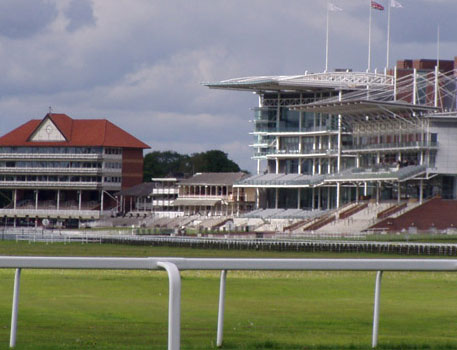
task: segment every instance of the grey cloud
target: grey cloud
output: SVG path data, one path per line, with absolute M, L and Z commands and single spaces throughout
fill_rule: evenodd
M 96 24 L 96 19 L 95 19 L 92 6 L 93 6 L 92 0 L 72 0 L 69 5 L 65 12 L 66 17 L 70 20 L 67 26 L 67 30 L 71 32 L 75 31 L 83 27 L 88 26 L 92 26 Z
M 38 33 L 44 29 L 55 20 L 58 14 L 57 10 L 54 4 L 44 0 L 4 0 L 0 2 L 0 35 L 13 39 L 21 39 L 30 37 Z

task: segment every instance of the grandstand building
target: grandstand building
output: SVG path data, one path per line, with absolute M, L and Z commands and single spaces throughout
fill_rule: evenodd
M 108 214 L 119 209 L 114 193 L 142 182 L 143 174 L 143 150 L 150 147 L 107 120 L 98 119 L 84 120 L 73 119 L 64 114 L 49 113 L 42 120 L 31 120 L 0 138 L 0 185 L 1 203 L 0 216 L 4 225 L 39 225 L 47 223 L 65 226 L 77 226 L 81 221 L 97 219 L 104 214 Z
M 253 209 L 255 199 L 255 195 L 253 190 L 240 187 L 234 189 L 234 183 L 238 182 L 247 177 L 246 173 L 240 172 L 222 172 L 220 173 L 196 173 L 190 178 L 181 180 L 178 185 L 179 189 L 178 197 L 173 204 L 179 212 L 183 212 L 187 216 L 191 215 L 212 216 L 237 215 Z
M 258 95 L 258 106 L 254 107 L 253 126 L 253 158 L 257 163 L 257 175 L 239 180 L 233 188 L 254 189 L 256 193 L 256 207 L 266 209 L 317 209 L 322 210 L 340 208 L 343 204 L 370 198 L 378 202 L 385 199 L 396 200 L 416 198 L 419 202 L 436 194 L 446 198 L 457 198 L 457 116 L 456 107 L 457 85 L 457 57 L 454 61 L 418 60 L 399 60 L 396 67 L 383 73 L 341 71 L 289 76 L 263 76 L 239 78 L 204 84 L 210 88 L 218 89 L 251 91 Z

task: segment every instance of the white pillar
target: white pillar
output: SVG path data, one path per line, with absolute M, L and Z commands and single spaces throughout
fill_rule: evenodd
M 219 306 L 218 313 L 217 336 L 217 341 L 216 343 L 217 347 L 221 347 L 223 342 L 223 331 L 224 317 L 225 301 L 226 279 L 227 271 L 222 269 L 221 274 L 220 283 Z
M 60 208 L 60 189 L 58 189 L 57 192 L 57 210 L 61 209 Z
M 38 210 L 38 202 L 39 190 L 35 190 L 35 210 Z
M 181 282 L 180 273 L 176 265 L 172 263 L 168 262 L 158 262 L 156 265 L 163 268 L 167 271 L 169 279 L 169 299 L 168 322 L 168 350 L 180 350 L 181 311 Z
M 13 294 L 12 315 L 11 321 L 10 340 L 10 348 L 14 348 L 16 344 L 17 323 L 18 315 L 19 294 L 20 292 L 20 282 L 21 270 L 22 269 L 18 268 L 15 273 L 14 288 Z
M 296 190 L 298 191 L 297 194 L 297 209 L 301 209 L 301 189 L 299 188 Z
M 14 189 L 13 194 L 13 208 L 16 209 L 17 207 L 17 189 Z
M 82 192 L 80 189 L 78 192 L 78 210 L 81 211 L 82 196 Z M 122 201 L 122 196 L 121 198 L 121 203 Z
M 372 341 L 372 348 L 376 348 L 378 341 L 379 319 L 380 298 L 381 286 L 382 275 L 383 271 L 378 271 L 376 277 L 375 289 L 374 304 L 373 324 Z
M 275 209 L 278 209 L 279 199 L 279 190 L 277 187 L 275 190 Z

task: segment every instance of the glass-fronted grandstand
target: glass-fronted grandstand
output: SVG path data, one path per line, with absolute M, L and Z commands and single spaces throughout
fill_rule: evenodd
M 232 79 L 214 83 L 204 83 L 208 88 L 251 91 L 257 94 L 259 103 L 254 109 L 253 151 L 253 158 L 257 163 L 257 174 L 239 181 L 234 187 L 257 189 L 257 209 L 325 209 L 340 208 L 343 204 L 370 198 L 378 202 L 384 199 L 398 200 L 415 198 L 420 202 L 437 194 L 445 198 L 456 198 L 457 156 L 456 66 L 457 60 L 441 61 L 420 59 L 398 61 L 396 67 L 381 74 L 377 73 L 344 71 L 288 76 L 267 76 Z

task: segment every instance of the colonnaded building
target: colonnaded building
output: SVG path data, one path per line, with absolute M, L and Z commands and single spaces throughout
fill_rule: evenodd
M 114 194 L 121 190 L 141 183 L 143 179 L 143 150 L 150 147 L 106 119 L 73 119 L 64 114 L 49 113 L 42 119 L 31 120 L 0 138 L 0 193 L 2 206 L 0 210 L 0 216 L 3 225 L 41 225 L 44 221 L 65 226 L 76 226 L 82 221 L 99 219 L 102 215 L 117 211 L 120 204 Z
M 433 196 L 455 199 L 457 195 L 457 153 L 456 70 L 457 58 L 453 60 L 398 60 L 396 67 L 383 73 L 355 72 L 348 70 L 290 76 L 260 76 L 239 78 L 203 84 L 213 89 L 240 90 L 253 92 L 258 95 L 258 105 L 254 107 L 252 141 L 253 157 L 257 163 L 257 174 L 240 181 L 233 187 L 254 188 L 257 194 L 256 203 L 258 209 L 329 209 L 340 208 L 343 204 L 369 198 L 376 201 L 414 199 L 420 202 Z

